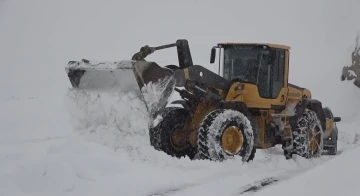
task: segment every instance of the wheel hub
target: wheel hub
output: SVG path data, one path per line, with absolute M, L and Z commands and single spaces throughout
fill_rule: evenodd
M 235 127 L 236 126 L 233 126 L 226 128 L 222 136 L 222 146 L 225 151 L 230 154 L 233 155 L 237 154 L 243 145 L 244 139 L 243 135 L 239 128 Z
M 170 142 L 172 147 L 176 150 L 180 152 L 185 150 L 186 149 L 184 137 L 182 136 L 185 134 L 181 134 L 181 129 L 178 128 L 174 130 L 170 135 Z

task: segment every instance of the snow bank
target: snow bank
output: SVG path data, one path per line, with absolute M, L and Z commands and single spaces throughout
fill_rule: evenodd
M 146 108 L 140 99 L 133 93 L 124 94 L 120 92 L 101 93 L 70 90 L 66 99 L 67 107 L 71 115 L 71 123 L 77 132 L 87 139 L 104 145 L 116 150 L 121 150 L 125 151 L 130 155 L 136 154 L 140 153 L 138 148 L 145 144 L 150 144 L 148 140 L 146 140 L 147 128 Z
M 71 161 L 79 160 L 84 166 L 85 171 L 76 171 L 73 175 L 78 176 L 77 172 L 81 173 L 79 178 L 85 178 L 79 183 L 74 182 L 76 189 L 69 185 L 64 186 L 63 190 L 75 190 L 71 192 L 84 194 L 91 192 L 111 195 L 120 194 L 131 195 L 172 194 L 176 195 L 197 194 L 203 195 L 236 194 L 242 191 L 253 182 L 268 177 L 289 178 L 293 175 L 304 171 L 332 158 L 327 156 L 309 161 L 296 155 L 293 160 L 286 160 L 281 148 L 277 146 L 268 150 L 258 150 L 253 162 L 243 163 L 240 157 L 220 163 L 201 160 L 191 161 L 187 158 L 178 159 L 169 156 L 162 152 L 157 151 L 150 145 L 147 125 L 148 121 L 145 105 L 140 98 L 133 93 L 115 93 L 105 92 L 97 93 L 89 91 L 76 91 L 70 90 L 66 98 L 67 107 L 71 115 L 72 125 L 75 129 L 75 138 L 61 148 L 69 157 L 82 156 Z M 102 171 L 91 171 L 103 162 L 114 162 L 104 167 L 115 172 L 102 175 Z M 97 155 L 99 149 L 94 149 L 98 144 L 100 149 L 104 150 L 104 154 L 99 154 L 101 160 L 93 161 Z M 81 184 L 85 182 L 92 186 L 87 190 Z M 83 149 L 80 154 L 76 154 L 78 148 Z M 135 184 L 138 189 L 130 188 Z M 81 142 L 77 144 L 79 137 Z M 62 152 L 57 156 L 63 156 Z M 111 183 L 115 181 L 119 184 Z
M 156 151 L 150 144 L 148 129 L 149 119 L 146 107 L 142 99 L 135 91 L 126 93 L 118 92 L 99 92 L 80 90 L 69 90 L 65 99 L 65 103 L 70 114 L 71 125 L 74 127 L 75 133 L 82 136 L 85 140 L 103 145 L 117 152 L 121 156 L 125 156 L 131 160 L 136 161 L 160 162 L 165 164 L 169 161 L 174 164 L 178 165 L 175 159 L 166 155 L 162 152 Z
M 360 122 L 356 119 L 360 119 L 360 115 L 355 115 L 353 116 L 354 120 L 351 122 L 343 122 L 337 123 L 337 126 L 339 130 L 338 147 L 338 151 L 341 153 L 354 148 L 360 146 L 360 130 L 357 128 L 360 126 Z
M 268 150 L 259 150 L 256 154 L 254 161 L 244 164 L 240 157 L 220 163 L 205 161 L 191 161 L 187 158 L 177 159 L 155 150 L 150 145 L 147 127 L 148 120 L 145 106 L 140 98 L 133 92 L 123 93 L 117 92 L 113 93 L 105 92 L 97 93 L 90 91 L 77 91 L 69 90 L 65 98 L 65 102 L 71 121 L 71 128 L 67 125 L 62 110 L 63 106 L 58 98 L 51 101 L 39 98 L 26 100 L 18 99 L 11 100 L 3 108 L 3 117 L 15 110 L 19 112 L 18 119 L 9 116 L 10 121 L 7 127 L 13 127 L 12 131 L 18 134 L 27 133 L 23 141 L 0 142 L 0 195 L 131 195 L 189 195 L 233 195 L 241 192 L 255 181 L 270 177 L 285 179 L 314 167 L 330 159 L 328 156 L 312 160 L 307 160 L 297 156 L 290 160 L 285 160 L 280 147 L 276 147 Z M 44 104 L 60 110 L 48 111 Z M 49 137 L 49 130 L 55 130 L 53 137 Z M 27 119 L 28 123 L 18 123 L 20 119 Z M 33 131 L 42 128 L 40 133 Z M 37 125 L 45 124 L 43 128 Z M 38 122 L 33 125 L 29 122 Z M 31 140 L 25 140 L 31 136 Z
M 53 97 L 33 99 L 16 98 L 3 103 L 2 114 L 3 123 L 13 134 L 0 141 L 0 195 L 87 195 L 176 195 L 238 195 L 254 183 L 265 178 L 275 178 L 283 181 L 314 167 L 318 167 L 333 157 L 325 156 L 317 159 L 309 160 L 296 156 L 291 160 L 285 160 L 281 148 L 277 146 L 268 150 L 260 150 L 256 153 L 254 161 L 245 164 L 238 158 L 220 163 L 205 161 L 191 161 L 185 158 L 177 159 L 155 150 L 150 145 L 147 127 L 148 120 L 145 113 L 146 109 L 142 101 L 134 92 L 122 93 L 99 93 L 70 90 L 64 99 L 71 121 L 71 127 L 67 126 L 66 116 L 62 110 L 63 106 L 58 98 Z M 341 140 L 342 150 L 350 148 L 346 141 L 353 141 L 358 125 L 354 124 L 342 125 Z M 17 118 L 11 116 L 17 112 Z M 47 107 L 54 107 L 50 112 Z

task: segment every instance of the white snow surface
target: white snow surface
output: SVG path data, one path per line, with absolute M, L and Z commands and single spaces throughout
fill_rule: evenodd
M 355 14 L 360 2 L 353 0 L 342 1 L 328 0 L 313 1 L 309 0 L 295 2 L 282 0 L 249 2 L 200 1 L 194 2 L 115 1 L 67 0 L 0 0 L 0 66 L 0 122 L 1 126 L 0 149 L 0 195 L 18 196 L 37 195 L 129 195 L 133 196 L 154 195 L 303 195 L 311 193 L 319 195 L 357 195 L 359 191 L 356 181 L 358 177 L 359 147 L 359 103 L 360 91 L 352 85 L 339 81 L 342 66 L 349 64 L 354 38 L 358 30 Z M 219 163 L 206 161 L 173 158 L 152 148 L 149 143 L 146 109 L 136 92 L 131 90 L 114 92 L 72 91 L 64 68 L 69 61 L 85 58 L 116 62 L 123 59 L 128 59 L 144 45 L 160 45 L 174 42 L 178 38 L 188 38 L 194 62 L 216 71 L 217 64 L 209 65 L 210 48 L 218 42 L 226 41 L 249 42 L 268 42 L 283 43 L 292 46 L 290 77 L 290 82 L 310 89 L 315 97 L 331 108 L 336 116 L 341 116 L 343 121 L 339 125 L 339 155 L 307 160 L 297 156 L 290 160 L 285 159 L 279 146 L 266 150 L 258 150 L 253 162 L 244 163 L 238 158 Z M 160 64 L 176 63 L 177 58 L 174 50 L 156 52 L 148 58 Z M 280 180 L 254 193 L 244 191 L 259 181 L 271 177 Z M 185 14 L 174 14 L 174 10 L 185 11 Z
M 360 148 L 357 147 L 344 153 L 339 157 L 331 160 L 325 163 L 318 167 L 309 170 L 289 180 L 281 182 L 274 186 L 270 186 L 262 191 L 260 195 L 272 195 L 285 196 L 289 195 L 289 192 L 283 190 L 293 190 L 291 193 L 292 196 L 315 195 L 334 195 L 351 196 L 356 195 L 360 192 L 360 188 L 357 180 L 360 173 L 358 166 L 360 163 L 360 159 L 357 157 L 360 152 Z

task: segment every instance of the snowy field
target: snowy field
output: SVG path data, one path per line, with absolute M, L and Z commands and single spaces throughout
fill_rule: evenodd
M 0 122 L 1 126 L 0 149 L 0 195 L 12 196 L 33 195 L 109 195 L 154 196 L 177 195 L 307 195 L 311 194 L 354 196 L 360 191 L 356 183 L 359 171 L 359 107 L 360 91 L 349 82 L 339 82 L 342 66 L 349 64 L 355 36 L 360 27 L 353 26 L 356 21 L 355 10 L 360 4 L 354 0 L 337 1 L 327 0 L 290 2 L 285 0 L 230 3 L 224 1 L 182 2 L 123 1 L 47 0 L 0 0 L 0 90 Z M 155 150 L 150 146 L 144 105 L 134 92 L 96 95 L 69 91 L 70 84 L 64 69 L 68 61 L 85 58 L 97 60 L 127 60 L 144 45 L 160 45 L 174 42 L 179 38 L 188 38 L 195 63 L 216 71 L 218 67 L 209 64 L 210 48 L 218 42 L 228 41 L 247 42 L 273 42 L 292 46 L 290 74 L 290 82 L 310 89 L 315 97 L 331 108 L 336 116 L 342 116 L 342 122 L 337 124 L 339 129 L 339 155 L 307 160 L 297 156 L 290 160 L 285 160 L 280 147 L 258 151 L 253 162 L 243 164 L 240 159 L 218 163 L 206 161 L 191 161 L 185 158 L 175 159 Z M 149 58 L 161 64 L 176 63 L 176 49 L 156 53 Z M 256 190 L 260 183 L 271 183 L 262 189 Z

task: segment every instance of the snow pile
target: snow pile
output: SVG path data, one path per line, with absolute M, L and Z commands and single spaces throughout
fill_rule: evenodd
M 147 138 L 147 126 L 148 120 L 146 116 L 146 109 L 142 101 L 133 93 L 126 94 L 119 92 L 112 92 L 104 93 L 91 92 L 83 90 L 69 90 L 67 98 L 67 107 L 71 115 L 71 123 L 77 132 L 84 136 L 88 140 L 100 143 L 112 149 L 126 151 L 129 155 L 133 155 L 141 153 L 139 147 L 145 144 L 150 144 Z
M 171 76 L 167 76 L 163 78 L 159 78 L 157 82 L 156 83 L 150 82 L 144 85 L 141 90 L 142 94 L 142 96 L 146 104 L 146 106 L 149 112 L 149 117 L 154 119 L 151 123 L 152 127 L 157 125 L 161 119 L 161 115 L 159 115 L 159 111 L 160 111 L 167 106 L 168 101 L 170 98 L 174 90 L 175 86 L 175 78 Z
M 147 103 L 147 107 L 148 106 L 150 111 L 152 111 L 156 109 L 160 102 L 163 97 L 166 90 L 170 90 L 166 87 L 168 87 L 174 83 L 174 77 L 164 77 L 166 78 L 159 79 L 157 83 L 149 82 L 148 84 L 144 84 L 143 88 L 141 90 L 143 94 L 145 102 Z M 174 88 L 170 89 L 173 90 L 173 89 Z
M 343 122 L 337 123 L 337 126 L 339 130 L 338 141 L 338 148 L 339 154 L 346 151 L 360 146 L 360 130 L 357 128 L 360 126 L 360 122 L 356 119 L 360 119 L 360 115 L 354 115 L 354 121 L 350 122 Z
M 14 111 L 23 112 L 19 119 L 27 119 L 29 123 L 22 124 L 9 121 L 8 127 L 15 123 L 14 131 L 27 140 L 22 142 L 0 143 L 0 195 L 104 195 L 195 195 L 236 195 L 242 192 L 252 183 L 266 178 L 273 177 L 281 181 L 285 180 L 316 166 L 332 158 L 328 155 L 317 159 L 307 160 L 296 155 L 291 161 L 284 158 L 282 149 L 278 146 L 267 150 L 258 150 L 253 161 L 244 164 L 240 157 L 220 163 L 200 160 L 192 161 L 186 158 L 179 159 L 171 157 L 162 152 L 157 151 L 150 145 L 147 127 L 148 122 L 145 105 L 135 93 L 104 92 L 98 93 L 82 90 L 78 91 L 70 90 L 65 98 L 65 104 L 70 115 L 72 128 L 67 126 L 66 120 L 62 121 L 59 115 L 63 114 L 61 100 L 56 96 L 52 102 L 43 98 L 26 100 L 26 104 L 22 104 L 24 100 L 13 100 L 7 104 L 3 111 L 4 117 Z M 47 112 L 48 108 L 42 107 L 45 101 L 49 107 L 54 107 L 51 113 Z M 55 131 L 53 136 L 49 138 L 49 130 Z M 39 127 L 43 124 L 47 124 L 45 128 Z M 19 134 L 28 133 L 27 137 Z M 42 132 L 36 132 L 41 128 Z M 31 135 L 33 139 L 29 140 Z
M 160 162 L 165 165 L 170 164 L 181 165 L 185 161 L 180 161 L 169 156 L 162 152 L 156 151 L 150 144 L 148 129 L 149 121 L 148 112 L 142 99 L 134 92 L 123 93 L 121 92 L 99 92 L 80 90 L 74 90 L 70 89 L 65 99 L 65 103 L 70 115 L 71 124 L 74 128 L 76 134 L 84 138 L 85 140 L 103 145 L 117 152 L 119 156 L 125 156 L 131 160 L 136 161 Z M 190 161 L 186 158 L 182 158 L 187 162 Z
M 75 134 L 63 144 L 50 148 L 51 162 L 44 161 L 48 169 L 45 173 L 46 179 L 65 179 L 69 178 L 68 182 L 63 181 L 48 190 L 81 194 L 94 193 L 112 195 L 161 195 L 172 194 L 177 195 L 198 194 L 202 195 L 237 194 L 243 191 L 253 182 L 272 177 L 280 180 L 284 180 L 318 165 L 332 158 L 327 156 L 316 159 L 308 160 L 295 155 L 293 159 L 287 161 L 283 155 L 281 147 L 277 146 L 268 150 L 258 150 L 253 161 L 244 164 L 240 156 L 221 163 L 202 160 L 191 161 L 186 158 L 179 159 L 171 157 L 162 152 L 157 151 L 150 145 L 148 131 L 148 119 L 144 103 L 135 93 L 105 92 L 80 91 L 69 90 L 66 99 L 66 104 L 71 116 L 71 123 L 75 130 Z M 42 175 L 45 171 L 39 170 L 37 175 Z M 133 188 L 134 183 L 138 189 Z M 59 172 L 54 168 L 60 168 Z M 41 180 L 41 184 L 46 183 Z

